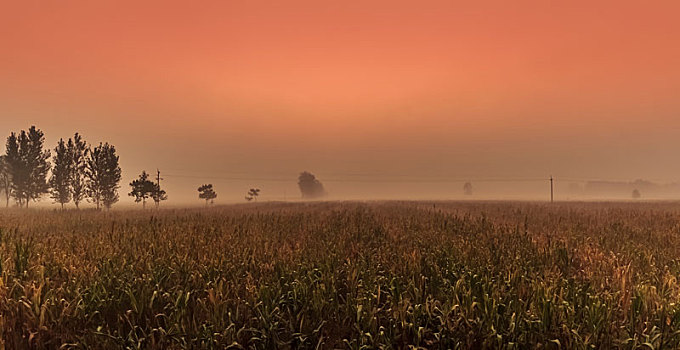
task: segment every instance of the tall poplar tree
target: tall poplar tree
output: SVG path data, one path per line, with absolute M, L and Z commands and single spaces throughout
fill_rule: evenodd
M 100 209 L 102 205 L 108 209 L 119 200 L 118 189 L 120 188 L 119 183 L 121 179 L 121 169 L 119 165 L 119 158 L 116 154 L 115 147 L 107 143 L 101 144 L 88 152 L 86 172 L 88 193 L 93 202 L 96 204 L 97 209 Z
M 55 202 L 60 204 L 62 209 L 71 199 L 71 179 L 73 166 L 71 153 L 63 139 L 60 139 L 56 147 L 55 146 L 54 166 L 52 170 L 52 175 L 50 179 L 50 193 Z
M 8 167 L 12 181 L 11 186 L 10 193 L 16 200 L 19 206 L 23 208 L 27 184 L 26 165 L 20 154 L 19 138 L 16 133 L 12 132 L 7 139 L 6 146 L 5 161 Z
M 12 193 L 19 203 L 20 206 L 26 205 L 27 208 L 30 201 L 38 199 L 49 190 L 49 185 L 47 181 L 47 174 L 50 168 L 48 160 L 50 156 L 50 150 L 43 150 L 44 142 L 44 133 L 32 125 L 27 132 L 23 130 L 18 134 L 11 133 L 7 140 L 6 149 L 6 159 L 9 165 L 12 181 Z
M 89 148 L 86 143 L 77 132 L 72 139 L 69 139 L 67 147 L 71 156 L 72 162 L 70 181 L 71 196 L 76 207 L 79 208 L 79 204 L 87 197 L 87 185 L 86 181 L 87 159 Z
M 8 163 L 6 159 L 6 155 L 0 155 L 0 192 L 4 195 L 6 203 L 6 207 L 9 207 L 9 203 L 12 193 L 12 185 L 10 168 Z

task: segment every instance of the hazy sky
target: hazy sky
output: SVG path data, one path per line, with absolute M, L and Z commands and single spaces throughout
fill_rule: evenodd
M 565 177 L 673 181 L 680 179 L 680 1 L 420 1 L 114 1 L 24 0 L 0 2 L 0 135 L 35 124 L 45 131 L 49 146 L 79 130 L 92 144 L 107 140 L 118 147 L 126 185 L 140 170 L 163 170 L 171 200 L 194 200 L 196 187 L 203 182 L 214 182 L 222 200 L 241 200 L 249 186 L 261 186 L 263 198 L 297 197 L 296 176 L 302 169 L 316 173 L 334 196 L 400 197 L 460 195 L 462 183 L 420 183 L 424 180 L 452 179 Z

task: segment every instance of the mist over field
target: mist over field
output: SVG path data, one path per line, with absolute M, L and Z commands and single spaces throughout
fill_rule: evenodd
M 326 184 L 329 199 L 548 199 L 547 178 L 556 177 L 556 199 L 630 199 L 634 187 L 588 189 L 590 181 L 620 182 L 651 181 L 666 189 L 641 189 L 641 199 L 667 199 L 680 197 L 673 184 L 680 181 L 680 164 L 677 160 L 680 103 L 674 92 L 680 90 L 677 3 L 668 0 L 646 5 L 629 1 L 575 1 L 565 5 L 530 0 L 521 6 L 504 2 L 382 1 L 330 3 L 296 0 L 285 5 L 213 0 L 196 7 L 188 2 L 71 2 L 48 5 L 17 1 L 6 4 L 0 16 L 0 137 L 35 125 L 44 131 L 48 149 L 79 131 L 89 141 L 115 144 L 121 161 L 123 190 L 140 172 L 162 170 L 170 205 L 200 204 L 195 189 L 203 183 L 213 182 L 222 203 L 240 202 L 250 187 L 262 187 L 261 200 L 299 199 L 296 177 L 304 170 L 314 173 Z M 473 197 L 464 196 L 462 187 L 467 180 L 474 185 Z M 131 204 L 133 199 L 121 195 L 121 205 Z

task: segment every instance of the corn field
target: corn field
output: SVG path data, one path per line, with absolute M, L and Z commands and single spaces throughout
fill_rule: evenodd
M 0 349 L 539 349 L 680 349 L 680 206 L 672 203 L 577 203 L 565 204 L 513 203 L 395 202 L 339 203 L 265 203 L 198 209 L 96 212 L 92 211 L 0 210 Z

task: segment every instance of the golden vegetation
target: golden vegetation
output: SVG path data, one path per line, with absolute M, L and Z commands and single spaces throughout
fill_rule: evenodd
M 404 348 L 411 345 L 420 348 L 557 349 L 615 348 L 626 349 L 680 348 L 680 209 L 670 204 L 582 204 L 478 203 L 377 203 L 262 204 L 186 210 L 94 212 L 0 211 L 0 329 L 3 348 L 89 348 L 172 349 L 195 348 Z

